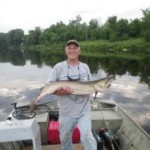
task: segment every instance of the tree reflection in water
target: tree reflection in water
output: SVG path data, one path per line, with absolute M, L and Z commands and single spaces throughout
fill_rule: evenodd
M 127 73 L 131 75 L 132 76 L 139 76 L 140 78 L 140 83 L 146 83 L 150 88 L 150 56 L 141 56 L 141 57 L 137 59 L 133 58 L 131 60 L 131 57 L 127 58 L 119 57 L 114 55 L 102 57 L 95 56 L 97 57 L 82 56 L 81 54 L 81 61 L 83 61 L 87 63 L 90 67 L 92 73 L 96 73 L 100 68 L 104 70 L 107 74 L 110 74 L 123 75 Z M 30 60 L 31 64 L 37 65 L 37 66 L 41 68 L 43 65 L 52 66 L 61 61 L 65 59 L 65 55 L 62 53 L 63 54 L 59 54 L 56 52 L 48 52 L 42 51 L 44 52 L 34 51 L 21 51 L 16 50 L 12 51 L 0 51 L 0 62 L 10 62 L 14 65 L 17 65 L 22 66 L 26 64 L 26 60 Z

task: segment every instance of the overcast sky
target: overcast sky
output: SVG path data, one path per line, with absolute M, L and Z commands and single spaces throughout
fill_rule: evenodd
M 98 19 L 98 20 L 102 25 L 106 21 L 108 17 L 116 15 L 119 18 L 125 18 L 129 19 L 140 18 L 142 17 L 142 13 L 141 9 L 143 9 L 150 8 L 150 0 L 0 0 L 0 32 L 7 32 L 13 29 L 19 28 L 23 29 L 26 33 L 30 30 L 34 29 L 35 27 L 39 26 L 43 29 L 48 27 L 53 24 L 55 24 L 60 21 L 62 21 L 66 24 L 68 24 L 69 20 L 75 19 L 76 15 L 80 15 L 82 19 L 82 22 L 87 22 L 87 23 L 92 19 Z

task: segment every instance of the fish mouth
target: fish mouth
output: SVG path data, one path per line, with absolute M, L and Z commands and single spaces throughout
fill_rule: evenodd
M 110 79 L 115 80 L 115 75 L 109 75 L 108 77 L 107 75 L 108 81 L 109 79 L 112 80 Z
M 106 86 L 104 87 L 109 88 L 111 85 L 111 83 L 114 79 L 115 81 L 115 75 L 110 75 L 112 76 L 108 76 L 108 80 L 107 78 L 105 83 L 107 84 L 105 84 Z

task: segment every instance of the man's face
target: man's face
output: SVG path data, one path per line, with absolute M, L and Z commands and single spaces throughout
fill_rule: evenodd
M 65 48 L 65 52 L 68 58 L 68 59 L 73 60 L 78 59 L 78 58 L 80 54 L 80 47 L 78 47 L 74 44 L 70 44 Z

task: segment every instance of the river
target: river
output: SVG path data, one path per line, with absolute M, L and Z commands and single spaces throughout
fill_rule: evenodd
M 81 60 L 89 64 L 93 78 L 94 79 L 102 78 L 109 74 L 115 74 L 116 78 L 109 89 L 104 90 L 100 95 L 102 99 L 113 99 L 137 122 L 150 134 L 150 87 L 149 83 L 150 79 L 150 64 L 149 58 L 140 60 L 131 59 L 133 60 L 112 57 L 102 58 L 90 58 L 82 57 Z M 12 110 L 12 105 L 10 104 L 14 102 L 25 103 L 30 102 L 35 99 L 38 93 L 40 88 L 46 83 L 49 72 L 54 64 L 59 61 L 61 61 L 66 57 L 51 57 L 47 59 L 48 56 L 43 56 L 38 53 L 24 56 L 24 54 L 11 53 L 10 55 L 0 55 L 0 114 L 0 121 L 4 120 L 7 116 Z M 43 103 L 49 100 L 49 98 L 53 98 L 53 95 L 48 98 L 43 99 Z

